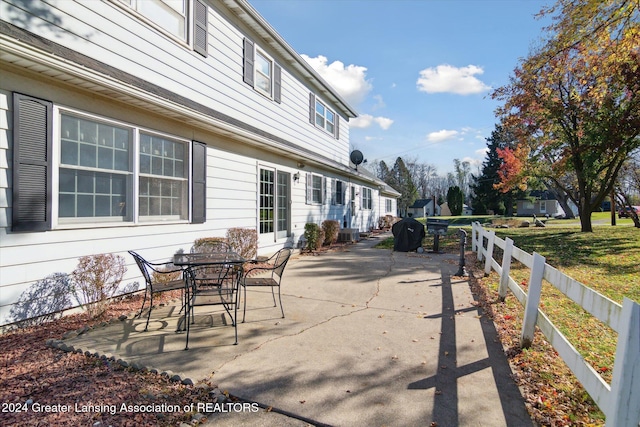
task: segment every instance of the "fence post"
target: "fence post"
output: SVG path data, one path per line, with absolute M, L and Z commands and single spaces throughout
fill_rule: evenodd
M 476 221 L 474 222 L 472 222 L 472 233 L 471 237 L 472 249 L 473 253 L 474 251 L 475 253 L 477 244 L 476 241 L 477 225 L 480 224 Z
M 532 264 L 526 303 L 521 338 L 520 340 L 521 348 L 529 348 L 532 343 L 537 319 L 537 315 L 541 294 L 542 282 L 546 259 L 535 251 L 533 254 L 533 266 Z
M 512 258 L 513 240 L 507 236 L 505 239 L 505 246 L 503 254 L 502 265 L 501 263 L 502 269 L 500 280 L 499 289 L 498 289 L 500 300 L 503 301 L 505 300 L 508 289 L 510 269 Z
M 492 263 L 493 259 L 493 252 L 495 237 L 495 231 L 492 230 L 488 232 L 488 237 L 487 250 L 485 262 L 485 275 L 489 275 L 491 272 Z
M 637 427 L 640 423 L 640 373 L 640 305 L 632 300 L 625 297 L 622 306 L 622 325 L 618 335 L 618 340 L 610 392 L 606 410 L 602 410 L 606 416 L 606 426 L 615 427 Z
M 485 231 L 483 227 L 479 225 L 478 230 L 477 251 L 477 259 L 478 261 L 482 261 L 484 248 L 484 235 Z

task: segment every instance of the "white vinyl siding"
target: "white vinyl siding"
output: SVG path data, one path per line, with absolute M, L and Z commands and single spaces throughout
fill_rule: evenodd
M 298 75 L 285 68 L 281 69 L 282 103 L 278 103 L 258 93 L 243 82 L 243 41 L 247 35 L 241 32 L 238 25 L 229 21 L 213 7 L 208 7 L 209 56 L 205 58 L 178 43 L 174 43 L 116 2 L 83 2 L 66 1 L 56 3 L 56 13 L 74 32 L 67 32 L 54 22 L 44 20 L 48 15 L 34 16 L 16 8 L 11 8 L 21 19 L 15 19 L 14 25 L 30 22 L 45 32 L 50 31 L 49 37 L 62 45 L 102 62 L 110 64 L 135 76 L 143 76 L 146 81 L 177 93 L 194 102 L 204 105 L 241 122 L 295 143 L 301 147 L 347 166 L 349 161 L 348 120 L 338 120 L 341 139 L 337 139 L 327 132 L 320 132 L 308 126 L 307 114 L 309 90 Z M 260 47 L 276 62 L 280 62 L 276 54 L 265 47 Z

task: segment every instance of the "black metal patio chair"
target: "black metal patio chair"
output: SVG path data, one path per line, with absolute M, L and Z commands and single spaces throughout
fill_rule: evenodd
M 245 321 L 247 298 L 247 287 L 271 287 L 274 306 L 277 307 L 275 296 L 274 288 L 278 288 L 278 298 L 283 319 L 285 317 L 281 299 L 281 283 L 284 270 L 291 256 L 293 250 L 289 248 L 283 248 L 277 252 L 263 263 L 267 265 L 257 265 L 246 270 L 243 276 L 241 283 L 244 290 L 243 309 L 243 322 Z M 253 277 L 249 277 L 255 274 L 260 274 L 267 273 L 267 276 Z M 250 261 L 257 264 L 260 261 Z
M 184 294 L 185 286 L 185 281 L 183 275 L 183 270 L 174 266 L 171 262 L 161 263 L 151 263 L 134 251 L 128 251 L 135 260 L 146 282 L 145 293 L 141 309 L 136 317 L 141 317 L 148 293 L 150 296 L 150 306 L 144 331 L 147 331 L 148 326 L 153 305 L 153 294 L 158 293 L 179 290 L 182 291 L 182 311 L 185 306 Z M 180 273 L 177 279 L 175 273 Z
M 228 266 L 222 265 L 205 265 L 207 266 L 192 267 L 191 270 L 193 274 L 192 278 L 196 286 L 200 287 L 213 286 L 220 286 L 227 278 L 230 272 Z M 191 247 L 190 253 L 222 253 L 231 252 L 232 250 L 231 246 L 226 242 L 221 240 L 204 240 L 197 242 Z

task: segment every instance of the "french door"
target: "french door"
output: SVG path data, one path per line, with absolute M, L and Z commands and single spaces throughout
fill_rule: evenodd
M 290 235 L 291 212 L 290 211 L 290 186 L 291 177 L 290 173 L 274 170 L 276 169 L 260 167 L 259 176 L 260 180 L 259 185 L 259 235 L 260 241 L 264 243 L 274 242 L 278 239 L 285 238 Z

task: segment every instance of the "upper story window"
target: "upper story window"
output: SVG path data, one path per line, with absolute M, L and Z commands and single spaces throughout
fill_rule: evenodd
M 255 88 L 267 96 L 272 98 L 272 77 L 273 61 L 262 52 L 260 50 L 256 50 L 255 55 Z
M 207 29 L 208 15 L 207 5 L 201 0 L 118 0 L 134 10 L 148 22 L 152 24 L 164 32 L 185 43 L 190 43 L 196 52 L 206 57 L 208 56 L 208 33 Z M 193 20 L 190 28 L 190 10 L 193 10 Z
M 316 99 L 315 116 L 315 122 L 316 126 L 322 128 L 328 132 L 334 135 L 335 129 L 335 114 L 329 109 L 321 102 Z
M 256 91 L 280 104 L 281 102 L 281 67 L 274 62 L 275 61 L 259 48 L 250 39 L 245 38 L 243 43 L 244 47 L 243 56 L 243 78 L 244 82 L 253 87 Z
M 139 13 L 166 31 L 182 40 L 187 41 L 188 4 L 190 0 L 120 0 L 130 6 Z
M 330 134 L 335 138 L 339 140 L 339 116 L 324 103 L 316 97 L 314 93 L 310 93 L 309 100 L 309 119 L 310 123 Z

